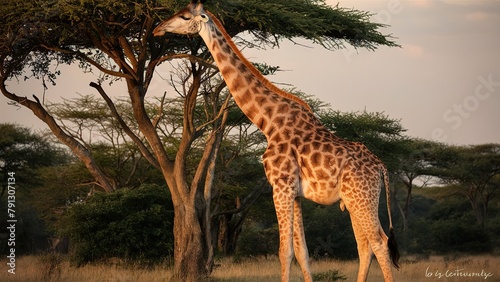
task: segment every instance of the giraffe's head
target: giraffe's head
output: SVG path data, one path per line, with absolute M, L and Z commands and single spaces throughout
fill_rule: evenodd
M 163 21 L 155 28 L 153 32 L 154 36 L 161 36 L 168 32 L 178 34 L 183 34 L 188 35 L 195 34 L 199 33 L 204 26 L 210 19 L 206 12 L 204 11 L 203 6 L 204 1 L 192 0 L 189 5 L 175 14 L 169 18 Z

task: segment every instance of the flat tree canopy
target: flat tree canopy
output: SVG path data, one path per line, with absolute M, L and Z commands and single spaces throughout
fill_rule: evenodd
M 47 73 L 50 60 L 57 60 L 66 63 L 70 63 L 76 60 L 90 64 L 101 67 L 112 75 L 124 77 L 123 71 L 106 69 L 104 51 L 114 45 L 119 45 L 127 58 L 140 55 L 152 58 L 163 55 L 168 51 L 186 51 L 190 45 L 186 43 L 189 39 L 177 38 L 162 48 L 153 39 L 151 34 L 146 33 L 149 24 L 155 24 L 162 18 L 169 17 L 188 1 L 129 1 L 107 0 L 57 1 L 49 0 L 27 1 L 12 1 L 2 0 L 0 8 L 1 44 L 2 78 L 23 74 L 24 67 L 29 67 L 33 75 L 39 76 Z M 342 48 L 345 42 L 356 47 L 374 49 L 380 45 L 397 46 L 390 36 L 384 35 L 378 30 L 385 25 L 369 22 L 369 13 L 361 11 L 328 6 L 322 1 L 289 0 L 285 1 L 249 0 L 245 1 L 208 1 L 206 6 L 222 20 L 228 33 L 232 35 L 247 31 L 255 35 L 264 43 L 277 44 L 279 40 L 300 37 L 312 40 L 330 49 Z M 151 50 L 142 50 L 148 43 Z M 121 41 L 125 38 L 129 46 Z M 130 61 L 131 66 L 136 62 Z

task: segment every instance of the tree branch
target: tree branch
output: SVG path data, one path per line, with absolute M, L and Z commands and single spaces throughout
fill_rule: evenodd
M 29 109 L 41 120 L 46 123 L 54 135 L 64 144 L 69 147 L 76 156 L 81 160 L 98 183 L 107 193 L 116 190 L 116 183 L 102 171 L 98 165 L 94 161 L 89 150 L 74 138 L 66 133 L 57 123 L 53 117 L 45 110 L 37 97 L 33 95 L 35 100 L 35 101 L 30 100 L 26 97 L 21 97 L 8 91 L 5 85 L 6 77 L 2 77 L 2 81 L 0 85 L 1 91 L 5 97 L 16 102 Z
M 165 61 L 169 61 L 175 59 L 187 59 L 192 63 L 198 63 L 203 66 L 217 70 L 218 70 L 217 66 L 210 62 L 194 55 L 188 54 L 168 54 L 170 55 L 163 56 L 157 60 L 156 65 L 160 64 Z
M 118 112 L 113 102 L 105 92 L 101 85 L 94 82 L 91 82 L 89 85 L 97 90 L 106 102 L 112 113 L 126 133 L 138 147 L 141 153 L 146 159 L 152 165 L 157 169 L 160 170 L 159 164 L 151 153 L 137 135 L 134 134 L 128 125 L 127 125 Z
M 125 56 L 128 58 L 132 65 L 133 70 L 137 70 L 138 66 L 138 62 L 135 57 L 134 51 L 132 49 L 128 41 L 125 37 L 125 36 L 122 35 L 118 37 L 118 40 L 120 45 L 124 51 Z
M 57 47 L 52 47 L 42 44 L 41 45 L 42 47 L 48 50 L 62 53 L 74 55 L 81 58 L 104 73 L 114 76 L 125 78 L 132 78 L 132 76 L 131 75 L 120 72 L 110 70 L 103 67 L 97 62 L 79 51 L 70 50 Z

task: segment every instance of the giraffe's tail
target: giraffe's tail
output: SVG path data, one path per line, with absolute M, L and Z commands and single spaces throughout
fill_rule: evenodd
M 386 167 L 382 164 L 381 170 L 384 181 L 384 185 L 386 190 L 386 194 L 387 206 L 389 222 L 389 230 L 388 247 L 391 259 L 393 264 L 395 268 L 400 269 L 399 260 L 400 256 L 394 232 L 394 228 L 393 226 L 391 213 L 390 190 L 388 172 Z

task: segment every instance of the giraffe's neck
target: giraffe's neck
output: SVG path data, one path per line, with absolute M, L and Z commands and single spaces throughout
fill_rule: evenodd
M 205 42 L 215 61 L 226 83 L 229 90 L 237 104 L 247 117 L 267 135 L 268 131 L 272 130 L 271 121 L 279 114 L 283 115 L 291 108 L 301 108 L 301 110 L 310 111 L 309 106 L 303 101 L 297 97 L 281 90 L 274 85 L 268 80 L 242 55 L 221 24 L 212 14 L 209 14 L 212 20 L 207 26 L 207 28 L 203 28 L 199 33 Z

